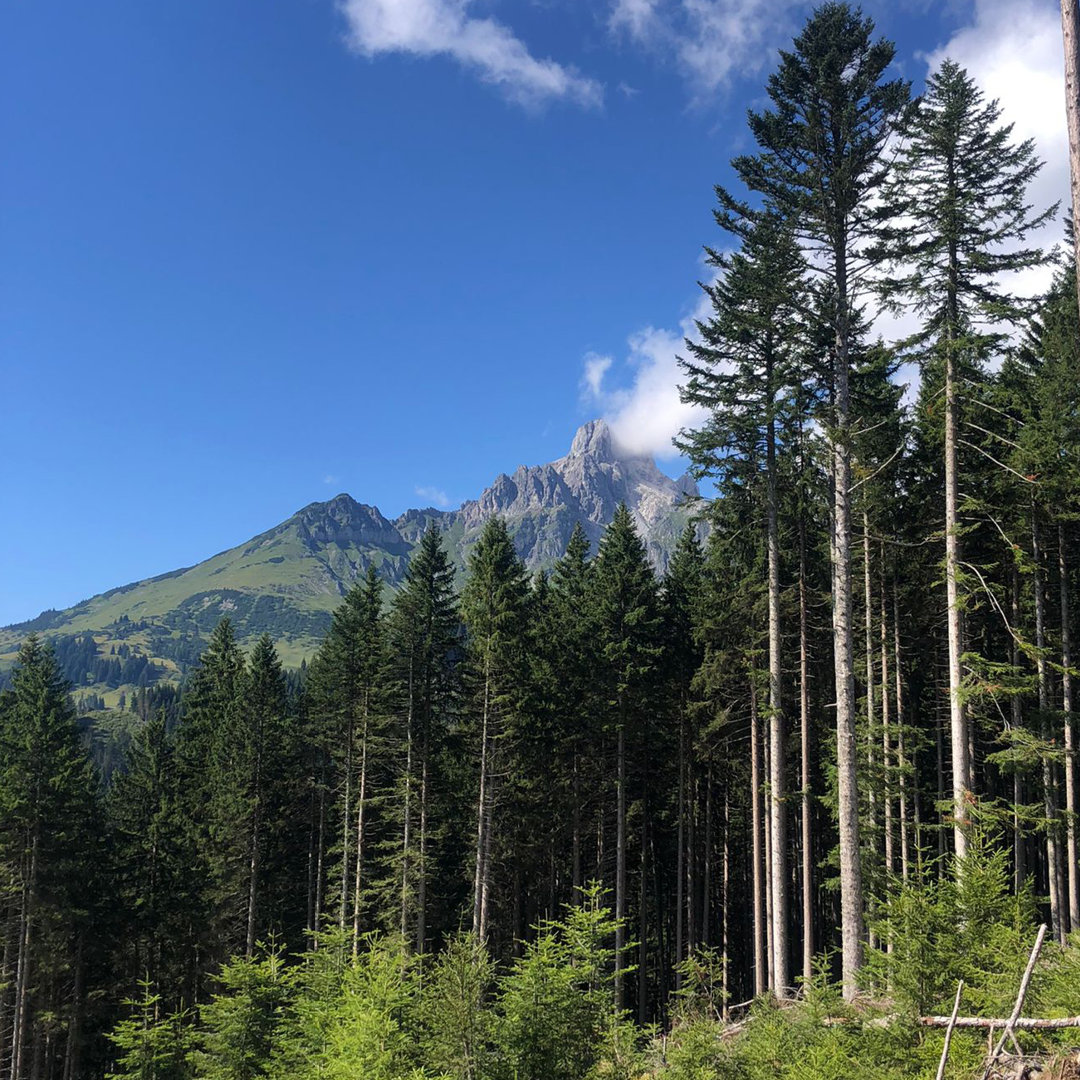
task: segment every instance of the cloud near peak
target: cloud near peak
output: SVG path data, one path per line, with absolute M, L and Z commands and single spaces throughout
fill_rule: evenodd
M 508 27 L 490 18 L 473 17 L 467 13 L 471 0 L 341 0 L 340 7 L 348 24 L 349 46 L 368 58 L 393 51 L 421 57 L 447 56 L 477 73 L 483 81 L 496 85 L 512 100 L 526 106 L 537 106 L 550 100 L 566 100 L 588 108 L 601 106 L 604 92 L 600 83 L 550 58 L 538 59 Z

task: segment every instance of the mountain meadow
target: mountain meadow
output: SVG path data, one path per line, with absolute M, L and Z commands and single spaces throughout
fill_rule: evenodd
M 504 475 L 460 509 L 412 509 L 394 520 L 342 493 L 217 556 L 0 630 L 0 1076 L 5 1080 L 810 1080 L 1080 1078 L 1080 859 L 1077 817 L 1075 599 L 1080 588 L 1080 319 L 1074 251 L 1035 247 L 1028 237 L 1060 212 L 1029 195 L 1042 163 L 960 65 L 943 59 L 917 99 L 894 65 L 894 49 L 858 7 L 830 2 L 817 9 L 773 64 L 727 187 L 717 185 L 700 331 L 683 348 L 681 396 L 704 418 L 676 438 L 690 471 L 677 481 L 622 445 L 603 419 L 584 424 L 564 458 Z M 1032 299 L 1012 289 L 1017 273 L 1042 267 L 1051 287 Z M 873 327 L 881 310 L 900 316 L 906 336 L 887 341 Z

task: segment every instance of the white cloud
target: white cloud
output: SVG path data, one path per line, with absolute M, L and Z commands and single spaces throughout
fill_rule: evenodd
M 569 100 L 588 107 L 600 106 L 604 91 L 599 83 L 551 59 L 537 59 L 512 31 L 494 19 L 469 16 L 467 10 L 472 0 L 340 0 L 340 7 L 349 25 L 348 43 L 361 54 L 369 57 L 388 52 L 406 53 L 421 57 L 448 56 L 478 73 L 480 78 L 501 88 L 508 97 L 524 105 L 536 105 L 551 99 Z
M 415 493 L 422 498 L 429 500 L 432 505 L 441 508 L 446 508 L 450 506 L 450 500 L 446 492 L 435 487 L 427 486 L 419 486 L 415 488 Z
M 727 84 L 733 76 L 756 74 L 775 62 L 775 47 L 790 40 L 794 29 L 786 10 L 795 6 L 795 0 L 612 0 L 608 23 L 612 31 L 625 34 L 636 42 L 670 57 L 689 80 L 697 94 L 709 93 Z
M 593 353 L 588 353 L 585 358 L 584 367 L 581 383 L 583 393 L 587 398 L 594 399 L 599 398 L 602 392 L 602 385 L 604 377 L 613 364 L 613 358 Z
M 339 479 L 338 475 L 330 474 L 326 474 L 323 479 L 323 484 L 328 485 L 333 485 L 338 483 Z
M 629 451 L 669 459 L 678 455 L 671 441 L 682 428 L 692 427 L 704 418 L 704 410 L 681 402 L 678 389 L 685 377 L 679 366 L 678 356 L 685 353 L 685 337 L 697 338 L 695 320 L 706 317 L 709 310 L 709 298 L 702 293 L 691 313 L 681 320 L 678 331 L 647 326 L 628 337 L 629 353 L 624 364 L 633 373 L 629 386 L 613 387 L 605 386 L 605 378 L 612 367 L 612 358 L 587 354 L 582 382 L 588 403 L 599 406 L 618 443 Z

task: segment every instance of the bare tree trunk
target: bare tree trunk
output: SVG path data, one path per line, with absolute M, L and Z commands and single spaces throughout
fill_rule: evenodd
M 712 945 L 711 932 L 711 906 L 713 867 L 713 773 L 712 760 L 710 759 L 706 767 L 705 792 L 705 818 L 703 852 L 701 940 L 704 949 Z
M 421 743 L 420 810 L 417 861 L 416 937 L 415 938 L 417 954 L 423 954 L 426 946 L 426 917 L 427 885 L 426 866 L 428 811 L 429 752 L 427 730 L 427 724 Z
M 880 604 L 881 697 L 882 725 L 882 749 L 884 853 L 886 876 L 884 888 L 888 888 L 887 877 L 895 871 L 895 848 L 893 830 L 892 763 L 892 736 L 890 718 L 891 687 L 890 683 L 887 596 L 883 551 L 881 554 L 879 570 Z M 888 942 L 888 950 L 892 951 L 892 943 Z
M 1074 269 L 1080 281 L 1080 14 L 1076 0 L 1061 0 L 1061 12 L 1064 50 L 1066 110 L 1069 142 L 1071 185 L 1072 219 L 1077 230 L 1074 234 Z
M 1013 831 L 1014 853 L 1014 890 L 1018 896 L 1027 878 L 1026 838 L 1024 834 L 1021 813 L 1023 802 L 1023 778 L 1018 768 L 1014 766 L 1013 779 Z M 1011 578 L 1011 614 L 1013 627 L 1018 631 L 1020 620 L 1020 586 L 1019 571 L 1014 561 Z M 1021 700 L 1019 694 L 1013 694 L 1010 704 L 1012 726 L 1018 731 L 1023 725 Z M 1020 668 L 1020 650 L 1016 637 L 1010 639 L 1010 663 L 1017 672 Z
M 19 942 L 12 1027 L 11 1080 L 20 1080 L 22 1073 L 22 1063 L 26 1039 L 28 1003 L 32 961 L 32 929 L 37 897 L 37 867 L 39 838 L 35 830 L 30 846 L 29 869 L 25 879 L 22 908 L 19 926 Z
M 352 780 L 355 719 L 350 708 L 346 736 L 346 752 L 343 806 L 341 828 L 342 860 L 342 872 L 340 889 L 339 926 L 340 931 L 345 931 L 347 905 L 351 846 L 349 842 L 351 831 L 351 788 Z
M 248 903 L 247 908 L 246 945 L 245 955 L 249 959 L 253 956 L 255 943 L 257 917 L 258 883 L 260 869 L 262 809 L 262 726 L 260 718 L 257 735 L 258 743 L 255 766 L 255 792 L 250 843 Z
M 676 991 L 681 990 L 682 984 L 682 974 L 681 965 L 685 957 L 685 932 L 686 884 L 687 864 L 685 843 L 686 839 L 686 805 L 687 739 L 685 709 L 680 713 L 679 730 L 678 820 L 677 825 L 676 881 L 676 964 L 675 985 Z
M 1078 876 L 1076 822 L 1076 789 L 1072 678 L 1071 673 L 1071 629 L 1067 537 L 1064 525 L 1059 522 L 1058 535 L 1060 590 L 1060 608 L 1062 663 L 1062 707 L 1064 714 L 1064 746 L 1065 750 L 1064 775 L 1066 818 L 1066 876 L 1070 930 L 1080 929 L 1080 880 Z
M 648 937 L 647 906 L 647 840 L 648 804 L 646 799 L 643 803 L 642 823 L 640 829 L 640 870 L 638 943 L 638 986 L 637 990 L 638 1000 L 638 1024 L 644 1028 L 648 1018 L 647 1010 L 648 1002 L 648 962 L 647 941 Z
M 876 703 L 876 675 L 874 661 L 875 652 L 873 626 L 870 538 L 868 514 L 864 508 L 862 515 L 864 591 L 865 678 L 867 726 L 867 822 L 870 835 L 864 841 L 869 847 L 873 847 L 877 821 L 875 777 Z M 868 931 L 868 942 L 871 948 L 877 947 L 877 934 L 872 925 Z M 867 909 L 871 910 L 874 903 L 872 890 L 867 899 Z
M 260 871 L 261 819 L 261 799 L 257 795 L 253 811 L 253 821 L 250 845 L 248 901 L 245 956 L 249 959 L 253 956 L 256 936 L 257 886 Z
M 897 583 L 894 575 L 893 580 L 893 613 L 895 692 L 897 723 L 897 744 L 899 779 L 899 816 L 901 872 L 903 881 L 908 881 L 910 870 L 910 846 L 907 791 L 908 773 L 908 764 L 905 745 L 905 732 L 906 718 L 904 708 L 899 606 Z
M 572 770 L 572 796 L 573 800 L 572 815 L 572 896 L 575 903 L 579 901 L 583 884 L 582 869 L 582 834 L 580 778 L 580 754 L 575 746 Z
M 764 878 L 767 978 L 768 988 L 776 989 L 775 970 L 772 871 L 772 833 L 770 807 L 772 802 L 768 779 L 771 774 L 770 743 L 767 730 L 762 732 L 763 780 L 768 798 L 762 802 L 764 845 Z
M 753 922 L 754 966 L 754 992 L 756 997 L 765 992 L 767 985 L 767 974 L 763 856 L 764 841 L 762 828 L 760 738 L 755 686 L 751 675 L 750 684 L 751 800 Z
M 767 478 L 768 614 L 770 739 L 770 865 L 773 986 L 780 999 L 787 997 L 790 980 L 788 928 L 790 923 L 787 864 L 786 750 L 786 727 L 782 704 L 782 691 L 780 591 L 780 566 L 775 431 L 771 393 L 772 371 L 770 363 L 767 368 L 770 396 L 766 438 Z
M 624 977 L 626 937 L 625 923 L 626 915 L 626 786 L 627 775 L 626 762 L 626 708 L 624 698 L 620 694 L 617 746 L 616 867 L 616 919 L 614 972 L 615 1008 L 620 1011 L 625 1007 L 625 981 Z
M 415 707 L 414 658 L 410 655 L 408 672 L 406 730 L 406 761 L 404 778 L 402 852 L 400 898 L 400 933 L 407 942 L 408 934 L 409 881 L 411 866 L 411 806 Z
M 1046 851 L 1052 928 L 1055 939 L 1064 944 L 1064 924 L 1062 908 L 1063 893 L 1058 873 L 1057 832 L 1057 814 L 1053 764 L 1048 754 L 1044 754 L 1042 762 L 1044 809 L 1046 821 Z M 1042 716 L 1044 737 L 1049 739 L 1054 736 L 1047 717 L 1049 700 L 1045 653 L 1045 607 L 1041 563 L 1042 555 L 1040 533 L 1034 503 L 1032 507 L 1033 583 L 1035 604 L 1037 657 L 1036 661 L 1039 709 Z
M 967 853 L 967 805 L 972 789 L 972 770 L 966 712 L 961 696 L 961 658 L 963 650 L 958 579 L 959 574 L 960 544 L 958 510 L 958 418 L 956 357 L 951 337 L 946 352 L 945 405 L 945 523 L 949 696 L 953 791 L 954 844 L 957 858 L 962 859 Z M 950 315 L 950 327 L 955 324 L 955 315 Z M 956 304 L 950 300 L 950 312 Z M 950 257 L 955 266 L 955 256 Z
M 362 889 L 364 829 L 367 797 L 367 776 L 369 717 L 365 709 L 361 740 L 360 768 L 355 839 L 355 870 L 353 894 L 353 939 L 352 948 L 354 958 L 358 956 L 360 935 Z
M 480 761 L 479 791 L 477 813 L 477 837 L 474 886 L 473 933 L 482 944 L 486 940 L 485 899 L 487 888 L 487 869 L 485 865 L 485 856 L 487 849 L 486 808 L 489 797 L 488 789 L 490 698 L 490 674 L 486 671 L 483 696 Z
M 725 777 L 724 790 L 724 827 L 722 857 L 722 904 L 721 927 L 723 952 L 722 957 L 722 977 L 723 1019 L 726 1024 L 728 1017 L 728 1004 L 730 996 L 730 980 L 729 976 L 730 960 L 729 915 L 730 859 L 730 785 Z
M 809 660 L 807 601 L 806 588 L 805 524 L 800 514 L 799 529 L 799 587 L 800 711 L 801 761 L 800 781 L 802 790 L 801 801 L 802 881 L 803 941 L 803 977 L 808 981 L 813 975 L 814 936 L 813 929 L 813 872 L 811 807 L 810 803 Z
M 840 858 L 842 969 L 845 997 L 852 998 L 856 991 L 855 977 L 863 962 L 863 893 L 859 837 L 858 776 L 856 739 L 852 610 L 850 412 L 849 371 L 849 324 L 846 259 L 844 250 L 837 251 L 836 275 L 838 316 L 834 354 L 834 423 L 830 435 L 832 456 L 834 512 L 832 526 L 833 605 L 832 609 L 836 700 L 838 796 L 838 823 Z

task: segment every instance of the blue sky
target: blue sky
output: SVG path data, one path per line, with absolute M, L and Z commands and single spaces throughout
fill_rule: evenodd
M 560 456 L 580 422 L 603 412 L 635 448 L 663 453 L 685 415 L 676 401 L 674 353 L 696 303 L 701 244 L 719 240 L 711 220 L 712 184 L 730 180 L 726 161 L 745 146 L 745 111 L 810 5 L 761 0 L 189 0 L 12 0 L 0 9 L 0 366 L 3 394 L 0 451 L 6 464 L 0 539 L 0 625 L 210 556 L 341 490 L 392 515 L 408 507 L 472 497 L 499 472 Z M 874 3 L 865 6 L 899 47 L 898 68 L 919 84 L 930 56 L 946 48 L 968 65 L 1052 160 L 1044 185 L 1052 200 L 1063 196 L 1060 33 L 1054 0 Z

